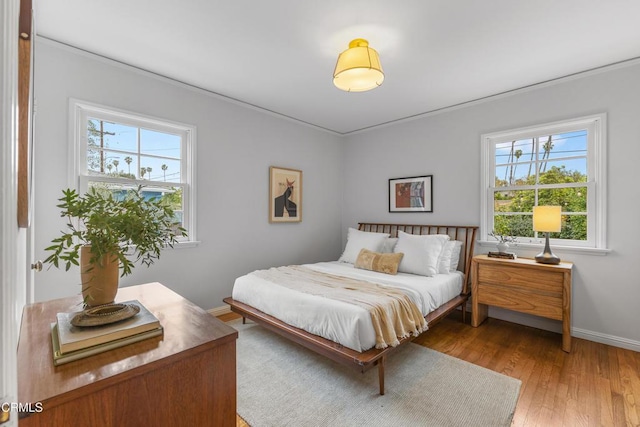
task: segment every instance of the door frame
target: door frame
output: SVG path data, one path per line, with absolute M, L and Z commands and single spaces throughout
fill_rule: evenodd
M 18 102 L 17 96 L 18 78 L 18 30 L 20 0 L 5 0 L 0 3 L 0 21 L 2 25 L 0 44 L 0 120 L 3 124 L 0 131 L 0 203 L 2 214 L 0 222 L 1 237 L 0 242 L 0 330 L 2 334 L 0 340 L 0 402 L 17 402 L 17 368 L 16 353 L 18 341 L 21 311 L 26 301 L 25 279 L 26 273 L 26 247 L 27 231 L 18 228 L 17 219 L 17 124 Z M 18 426 L 17 413 L 12 413 L 9 421 L 1 426 Z

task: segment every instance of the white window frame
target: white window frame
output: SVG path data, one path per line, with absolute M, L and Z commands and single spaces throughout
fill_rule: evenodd
M 579 130 L 587 130 L 587 182 L 583 185 L 588 188 L 589 196 L 587 200 L 587 241 L 551 239 L 552 248 L 571 252 L 583 252 L 603 255 L 611 251 L 607 247 L 606 230 L 607 170 L 607 150 L 606 113 L 594 115 L 499 132 L 485 134 L 481 135 L 481 203 L 480 244 L 484 246 L 495 245 L 496 241 L 488 235 L 492 230 L 494 211 L 493 196 L 495 192 L 495 149 L 497 144 L 512 141 Z M 545 241 L 541 238 L 527 238 L 519 238 L 515 246 L 527 248 L 540 248 Z
M 87 192 L 89 181 L 96 181 L 109 183 L 133 185 L 148 185 L 150 181 L 105 176 L 95 177 L 89 177 L 87 163 L 87 149 L 88 145 L 87 130 L 87 123 L 90 118 L 97 118 L 126 125 L 162 132 L 181 135 L 183 143 L 181 145 L 181 182 L 171 184 L 177 187 L 181 187 L 183 191 L 183 226 L 187 229 L 188 237 L 179 237 L 177 247 L 187 247 L 194 246 L 198 243 L 196 237 L 196 207 L 195 192 L 196 162 L 195 158 L 196 146 L 196 126 L 166 120 L 119 109 L 100 105 L 71 98 L 69 105 L 70 110 L 69 119 L 70 135 L 73 139 L 70 148 L 71 167 L 69 173 L 70 188 L 75 188 L 81 194 Z

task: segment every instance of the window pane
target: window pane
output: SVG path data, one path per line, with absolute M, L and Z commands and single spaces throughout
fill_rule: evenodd
M 505 166 L 496 167 L 495 183 L 495 187 L 505 187 L 510 185 L 509 182 L 508 177 L 509 167 Z
M 511 162 L 511 149 L 515 142 L 514 140 L 513 142 L 509 142 L 501 143 L 496 144 L 495 155 L 495 164 L 498 165 L 506 164 Z
M 136 179 L 135 172 L 137 169 L 137 156 L 129 156 L 125 154 L 106 150 L 89 149 L 87 152 L 87 166 L 90 175 L 103 175 L 126 178 Z
M 495 230 L 496 234 L 520 237 L 534 237 L 533 225 L 532 220 L 532 215 L 496 215 L 494 218 L 494 225 L 493 230 Z
M 153 181 L 172 182 L 181 182 L 181 164 L 179 160 L 160 159 L 153 157 L 141 156 L 141 166 L 139 172 L 140 178 Z
M 111 193 L 118 199 L 123 199 L 128 191 L 137 188 L 137 186 L 133 185 L 114 183 L 109 183 L 97 181 L 89 181 L 88 185 L 89 189 L 95 189 L 102 193 Z
M 119 124 L 92 118 L 88 124 L 88 143 L 90 147 L 100 147 L 107 148 L 135 153 L 137 152 L 137 129 L 136 127 Z
M 150 186 L 142 188 L 142 193 L 145 198 L 160 198 L 171 207 L 174 209 L 175 217 L 174 217 L 176 226 L 183 226 L 183 215 L 184 211 L 183 192 L 181 187 L 166 187 Z
M 94 175 L 99 174 L 104 174 L 104 155 L 101 150 L 93 149 L 87 149 L 87 168 L 90 174 Z
M 498 187 L 512 186 L 533 185 L 535 184 L 535 168 L 533 163 L 527 162 L 522 163 L 517 162 L 506 166 L 496 167 L 496 177 L 495 186 Z
M 579 182 L 587 182 L 586 167 L 586 159 L 576 159 L 569 161 L 565 160 L 545 162 L 540 164 L 539 181 L 540 184 L 553 184 Z M 568 167 L 568 165 L 574 166 L 572 168 Z
M 566 157 L 587 156 L 587 130 L 580 130 L 561 134 L 549 135 L 539 137 L 540 158 L 553 159 Z
M 130 170 L 135 170 L 135 166 L 137 163 L 137 156 L 132 157 L 118 152 L 114 152 L 107 150 L 87 150 L 88 168 L 91 175 L 101 175 L 114 177 L 135 179 L 136 177 L 128 171 Z M 130 164 L 126 162 L 130 160 Z
M 518 190 L 516 191 L 502 191 L 494 193 L 494 210 L 496 213 L 501 212 L 517 213 L 518 212 L 531 212 L 535 202 L 535 190 Z
M 137 163 L 137 156 L 129 156 L 122 153 L 105 150 L 105 168 L 108 175 L 116 177 L 135 179 L 135 175 L 130 172 L 130 170 L 135 170 L 135 166 Z
M 542 205 L 561 206 L 563 212 L 581 212 L 583 213 L 587 211 L 587 187 L 578 187 L 574 188 L 544 189 L 539 190 L 539 196 L 538 205 Z
M 530 184 L 529 181 L 533 181 L 530 177 L 535 176 L 535 139 L 526 139 L 497 144 L 495 161 L 496 165 L 496 176 L 495 187 L 503 186 L 524 185 Z
M 141 129 L 141 153 L 146 154 L 173 158 L 175 159 L 179 159 L 181 155 L 181 136 L 144 129 Z
M 562 215 L 562 227 L 560 233 L 551 233 L 549 237 L 553 238 L 579 240 L 587 240 L 587 215 Z
M 141 191 L 142 196 L 146 199 L 155 198 L 161 198 L 173 208 L 175 213 L 175 220 L 176 226 L 183 226 L 183 205 L 182 188 L 177 187 L 166 187 L 164 188 L 155 186 L 153 187 L 143 187 Z M 123 199 L 126 195 L 128 191 L 135 189 L 137 185 L 120 184 L 95 181 L 90 181 L 88 184 L 89 188 L 94 188 L 101 192 L 110 192 L 118 199 Z

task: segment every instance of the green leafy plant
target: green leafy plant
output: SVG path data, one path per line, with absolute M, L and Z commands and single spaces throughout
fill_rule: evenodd
M 59 268 L 61 264 L 65 264 L 65 270 L 69 270 L 72 265 L 79 265 L 80 248 L 85 245 L 91 245 L 91 263 L 100 262 L 103 256 L 109 254 L 117 256 L 120 262 L 121 278 L 131 273 L 136 263 L 140 262 L 148 267 L 159 257 L 162 249 L 167 246 L 172 247 L 180 236 L 187 236 L 186 230 L 177 224 L 173 208 L 161 198 L 145 198 L 141 188 L 115 193 L 110 190 L 93 187 L 82 197 L 73 189 L 63 190 L 63 195 L 57 207 L 61 209 L 61 216 L 68 218 L 67 227 L 61 236 L 52 240 L 53 245 L 44 249 L 53 252 L 44 261 Z

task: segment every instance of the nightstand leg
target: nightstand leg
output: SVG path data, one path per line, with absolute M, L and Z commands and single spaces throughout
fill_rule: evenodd
M 571 351 L 571 337 L 570 332 L 563 332 L 562 343 L 562 350 L 568 353 Z M 563 328 L 564 330 L 564 326 L 563 324 Z
M 480 304 L 476 301 L 472 301 L 472 312 L 471 325 L 474 327 L 478 327 L 488 316 L 488 306 L 484 304 Z
M 562 311 L 563 315 L 562 322 L 562 332 L 563 336 L 562 341 L 562 350 L 566 352 L 571 352 L 571 276 L 570 271 L 564 273 L 563 282 L 563 302 Z

